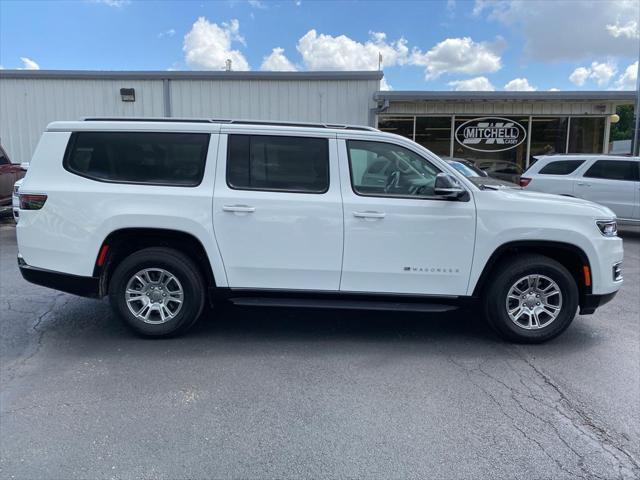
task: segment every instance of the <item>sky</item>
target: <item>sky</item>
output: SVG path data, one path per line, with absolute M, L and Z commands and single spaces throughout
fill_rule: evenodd
M 0 0 L 0 66 L 5 69 L 154 70 L 223 70 L 229 58 L 233 70 L 377 70 L 380 59 L 384 73 L 383 88 L 395 90 L 632 90 L 636 88 L 640 42 L 640 0 L 540 0 L 347 1 L 329 0 L 187 0 L 183 1 L 127 0 Z

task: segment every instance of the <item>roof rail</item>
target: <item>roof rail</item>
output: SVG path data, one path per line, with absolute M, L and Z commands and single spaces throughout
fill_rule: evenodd
M 300 122 L 275 121 L 253 120 L 216 119 L 188 118 L 158 117 L 87 117 L 80 119 L 83 121 L 115 121 L 138 122 L 162 122 L 203 123 L 216 123 L 225 124 L 248 125 L 280 126 L 337 129 L 367 131 L 379 131 L 376 128 L 368 126 L 349 125 L 345 124 L 322 123 Z

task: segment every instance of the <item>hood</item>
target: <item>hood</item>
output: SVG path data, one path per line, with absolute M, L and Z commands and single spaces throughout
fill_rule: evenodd
M 504 188 L 490 193 L 503 197 L 505 204 L 514 207 L 518 206 L 518 209 L 542 212 L 547 212 L 550 214 L 570 214 L 589 216 L 599 219 L 607 219 L 616 218 L 615 213 L 607 207 L 582 199 L 574 197 L 530 191 L 523 189 L 514 189 Z

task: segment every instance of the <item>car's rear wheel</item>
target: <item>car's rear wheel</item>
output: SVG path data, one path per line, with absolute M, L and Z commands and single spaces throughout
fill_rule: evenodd
M 113 308 L 125 322 L 139 334 L 152 337 L 170 336 L 182 333 L 196 322 L 202 311 L 205 299 L 205 287 L 198 268 L 190 258 L 172 248 L 154 247 L 137 251 L 126 258 L 116 267 L 109 284 L 109 295 Z
M 504 262 L 497 267 L 491 284 L 484 294 L 484 310 L 487 321 L 500 336 L 507 340 L 524 343 L 539 343 L 552 339 L 564 331 L 571 323 L 576 315 L 579 294 L 575 279 L 565 267 L 553 259 L 540 255 L 522 255 L 517 260 Z

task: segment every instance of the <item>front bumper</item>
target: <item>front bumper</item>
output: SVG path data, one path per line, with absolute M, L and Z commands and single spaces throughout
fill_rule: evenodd
M 99 278 L 80 276 L 29 266 L 24 261 L 20 254 L 18 257 L 18 264 L 20 272 L 24 279 L 31 283 L 61 291 L 85 297 L 100 298 L 100 283 Z
M 579 313 L 582 315 L 589 315 L 594 313 L 596 309 L 605 304 L 611 301 L 616 295 L 618 292 L 617 290 L 607 294 L 587 294 L 582 296 L 580 303 L 580 309 Z

